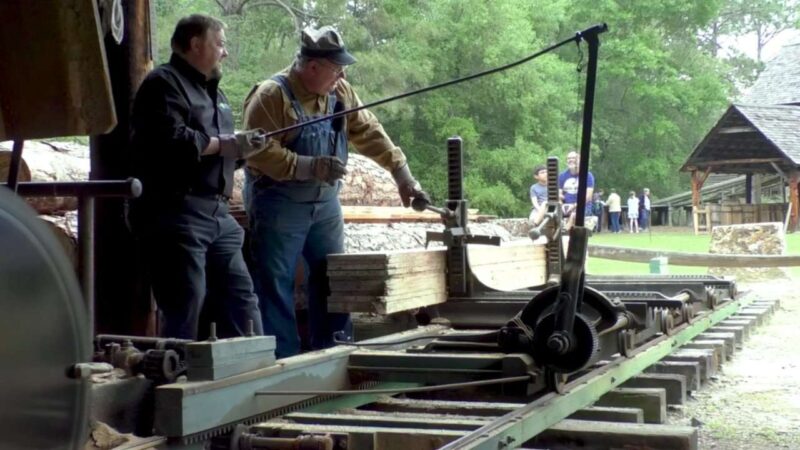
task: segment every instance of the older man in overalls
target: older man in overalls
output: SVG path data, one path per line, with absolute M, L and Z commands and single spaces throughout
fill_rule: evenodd
M 427 197 L 411 173 L 403 153 L 390 139 L 374 115 L 367 110 L 347 114 L 342 122 L 324 121 L 275 137 L 264 152 L 248 160 L 246 169 L 245 204 L 250 220 L 252 270 L 261 309 L 265 334 L 275 334 L 277 343 L 276 356 L 281 358 L 298 354 L 300 349 L 294 306 L 294 283 L 296 267 L 302 255 L 308 267 L 308 301 L 311 348 L 318 349 L 333 346 L 333 334 L 340 331 L 352 336 L 352 325 L 348 314 L 327 313 L 326 299 L 329 291 L 326 273 L 326 255 L 344 252 L 344 228 L 342 211 L 338 196 L 346 170 L 348 141 L 360 153 L 372 159 L 391 173 L 397 183 L 403 205 L 408 207 L 412 198 Z M 308 28 L 301 33 L 301 47 L 292 65 L 255 87 L 244 102 L 244 122 L 246 128 L 257 127 L 272 131 L 333 113 L 339 102 L 338 111 L 363 104 L 345 78 L 345 68 L 357 61 L 346 49 L 339 33 L 330 26 L 318 29 Z

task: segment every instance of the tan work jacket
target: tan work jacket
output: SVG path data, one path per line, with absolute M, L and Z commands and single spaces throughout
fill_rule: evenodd
M 346 115 L 345 131 L 349 142 L 359 153 L 372 159 L 388 171 L 392 171 L 406 164 L 406 159 L 401 149 L 393 143 L 375 116 L 367 109 Z M 292 107 L 291 101 L 285 95 L 277 82 L 269 79 L 254 87 L 244 102 L 244 129 L 261 128 L 272 131 L 296 124 L 297 116 Z M 288 180 L 293 178 L 296 166 L 297 154 L 285 147 L 296 137 L 299 129 L 271 139 L 265 151 L 247 160 L 247 167 L 257 174 L 264 174 L 276 180 Z M 328 110 L 329 97 L 315 94 L 308 91 L 290 67 L 280 72 L 287 77 L 293 93 L 308 115 L 319 115 Z M 344 78 L 337 83 L 336 95 L 343 102 L 346 109 L 362 104 L 352 87 Z

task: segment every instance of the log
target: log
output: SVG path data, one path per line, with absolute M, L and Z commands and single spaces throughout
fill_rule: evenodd
M 63 216 L 41 215 L 39 217 L 48 227 L 54 234 L 74 268 L 77 269 L 78 259 L 78 237 L 77 212 L 69 212 Z
M 340 194 L 340 203 L 345 206 L 381 206 L 402 208 L 396 184 L 392 178 L 390 173 L 368 158 L 358 154 L 352 153 L 348 156 L 347 173 L 343 180 L 342 190 Z M 244 174 L 242 169 L 235 172 L 232 204 L 242 204 L 242 191 L 244 183 Z
M 52 143 L 32 141 L 26 141 L 23 148 L 21 168 L 19 174 L 19 182 L 83 181 L 87 180 L 90 168 L 90 160 L 88 154 L 88 148 L 74 144 L 64 143 Z M 77 209 L 78 201 L 76 197 L 32 197 L 26 199 L 27 203 L 35 209 L 39 214 L 58 214 Z M 0 180 L 7 180 L 11 155 L 12 141 L 0 142 Z
M 540 244 L 534 244 L 528 241 L 516 241 L 499 246 L 469 244 L 467 250 L 467 256 L 470 268 L 475 278 L 487 287 L 499 291 L 510 291 L 543 285 L 546 281 L 547 275 L 545 246 Z

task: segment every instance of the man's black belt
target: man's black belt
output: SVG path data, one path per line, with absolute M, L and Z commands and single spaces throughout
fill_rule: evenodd
M 204 199 L 220 201 L 226 203 L 230 201 L 230 196 L 223 194 L 205 194 L 190 192 L 185 195 L 189 196 L 196 197 Z

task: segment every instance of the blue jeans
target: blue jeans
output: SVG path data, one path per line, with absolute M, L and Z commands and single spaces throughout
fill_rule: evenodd
M 253 265 L 252 270 L 261 311 L 265 334 L 276 336 L 276 357 L 282 358 L 298 354 L 301 350 L 295 314 L 294 293 L 296 267 L 301 256 L 305 259 L 308 270 L 308 297 L 310 340 L 312 349 L 321 349 L 333 346 L 333 332 L 344 331 L 347 336 L 353 335 L 349 314 L 327 313 L 327 297 L 329 293 L 327 274 L 327 255 L 344 251 L 344 231 L 342 211 L 336 191 L 320 195 L 316 201 L 308 195 L 308 190 L 277 186 L 262 187 L 249 178 L 245 187 L 246 205 L 250 222 L 250 243 Z
M 609 212 L 609 224 L 611 232 L 615 233 L 620 231 L 620 212 Z

